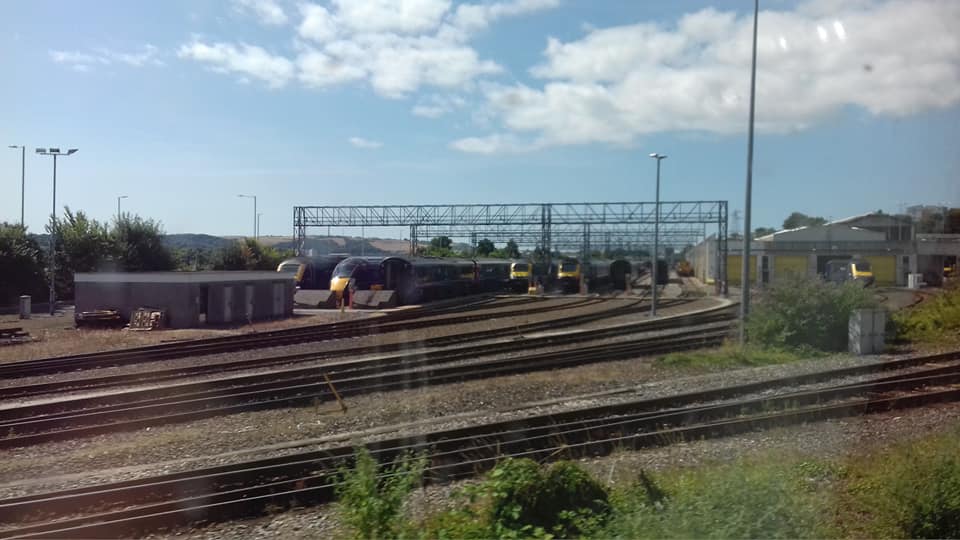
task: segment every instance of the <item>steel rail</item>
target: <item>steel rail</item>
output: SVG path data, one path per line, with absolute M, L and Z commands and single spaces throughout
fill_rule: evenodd
M 534 457 L 545 460 L 564 456 L 603 455 L 618 447 L 638 447 L 668 443 L 678 437 L 727 435 L 753 429 L 916 406 L 938 401 L 960 400 L 960 389 L 941 390 L 918 395 L 865 399 L 824 406 L 818 403 L 825 399 L 847 399 L 870 392 L 908 390 L 932 385 L 955 384 L 960 378 L 957 370 L 952 374 L 925 377 L 907 373 L 898 381 L 860 383 L 712 406 L 661 412 L 628 419 L 619 418 L 601 425 L 547 425 L 523 430 L 524 437 L 509 436 L 510 432 L 500 433 L 498 438 L 471 436 L 465 449 L 457 440 L 430 441 L 421 436 L 404 440 L 373 443 L 371 450 L 382 461 L 396 460 L 409 450 L 430 451 L 430 479 L 443 481 L 470 475 L 487 468 L 503 457 Z M 146 502 L 137 507 L 61 521 L 29 525 L 14 530 L 14 534 L 93 536 L 136 534 L 163 515 L 162 525 L 182 524 L 184 519 L 221 519 L 260 510 L 267 501 L 288 504 L 292 495 L 300 502 L 321 502 L 332 495 L 333 475 L 337 460 L 350 456 L 351 448 L 343 447 L 325 451 L 325 462 L 299 463 L 300 469 L 289 469 L 286 477 L 246 471 L 247 481 L 264 479 L 268 481 L 245 486 L 235 480 L 218 493 L 176 492 L 184 498 L 173 501 Z M 23 502 L 27 504 L 54 503 L 54 498 Z M 773 405 L 789 409 L 774 413 L 767 412 Z M 0 537 L 8 536 L 9 531 L 2 531 Z M 796 407 L 814 404 L 806 409 Z M 232 510 L 245 509 L 238 514 Z M 744 417 L 749 412 L 759 413 Z
M 318 375 L 308 379 L 286 380 L 247 387 L 216 389 L 169 397 L 45 416 L 41 415 L 1 424 L 0 432 L 11 434 L 0 440 L 0 449 L 74 437 L 114 432 L 238 413 L 309 404 L 332 397 L 323 376 Z M 677 351 L 719 344 L 729 334 L 726 327 L 710 331 L 689 331 L 683 335 L 651 338 L 602 346 L 450 366 L 430 367 L 333 379 L 339 395 L 349 396 L 431 386 L 617 360 L 643 355 Z
M 0 378 L 11 378 L 53 374 L 70 370 L 102 368 L 189 356 L 215 354 L 252 349 L 365 336 L 403 330 L 468 323 L 490 319 L 496 313 L 490 313 L 431 319 L 418 311 L 410 317 L 390 316 L 347 321 L 251 334 L 202 339 L 81 355 L 31 360 L 0 365 Z M 608 299 L 587 297 L 560 306 L 534 307 L 506 312 L 503 316 L 510 317 L 579 308 L 603 302 Z M 500 309 L 494 305 L 489 309 Z
M 146 381 L 155 382 L 189 376 L 235 371 L 322 360 L 326 358 L 356 356 L 397 351 L 406 351 L 447 346 L 532 332 L 548 328 L 563 328 L 646 310 L 647 306 L 640 306 L 641 300 L 605 311 L 582 315 L 575 318 L 537 322 L 426 339 L 417 341 L 347 348 L 324 352 L 314 352 L 262 357 L 195 366 L 187 366 L 127 374 L 93 377 L 6 387 L 2 389 L 4 397 L 8 399 L 29 397 L 54 392 L 63 392 L 71 390 L 103 388 Z M 684 315 L 636 323 L 651 328 Z M 677 305 L 691 300 L 675 300 L 671 305 Z M 722 306 L 713 310 L 726 308 Z

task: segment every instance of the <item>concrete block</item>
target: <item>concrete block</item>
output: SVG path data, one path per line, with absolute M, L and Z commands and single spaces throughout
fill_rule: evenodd
M 333 291 L 327 290 L 297 290 L 294 295 L 294 303 L 299 306 L 303 306 L 313 308 L 318 308 L 335 309 L 337 301 L 336 295 Z
M 381 290 L 379 291 L 373 291 L 374 293 L 372 302 L 375 303 L 377 309 L 395 308 L 398 304 L 398 296 L 395 290 Z
M 864 309 L 852 311 L 848 326 L 848 346 L 850 353 L 858 355 L 875 354 L 883 352 L 885 345 L 885 333 L 886 313 L 883 309 L 871 310 Z
M 375 294 L 381 291 L 362 290 L 358 290 L 353 293 L 351 300 L 351 306 L 355 309 L 377 309 L 377 304 L 375 300 Z

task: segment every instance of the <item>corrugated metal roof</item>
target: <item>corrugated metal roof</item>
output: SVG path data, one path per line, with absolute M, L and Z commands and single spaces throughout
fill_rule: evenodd
M 291 280 L 290 275 L 266 271 L 201 271 L 197 272 L 115 272 L 75 273 L 74 278 L 75 282 L 82 283 L 172 283 L 219 283 L 282 280 Z

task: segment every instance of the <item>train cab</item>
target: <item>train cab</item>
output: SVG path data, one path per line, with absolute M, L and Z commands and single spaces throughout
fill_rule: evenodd
M 872 285 L 874 281 L 874 277 L 870 263 L 860 259 L 843 259 L 828 261 L 826 265 L 825 277 L 829 281 L 837 283 L 842 283 L 850 281 L 861 284 L 865 287 Z
M 511 290 L 517 292 L 526 292 L 534 282 L 533 265 L 528 261 L 515 261 L 510 264 L 509 282 Z
M 328 289 L 332 273 L 335 268 L 346 256 L 338 255 L 329 255 L 314 257 L 295 257 L 284 260 L 277 266 L 277 272 L 290 275 L 294 279 L 297 289 Z

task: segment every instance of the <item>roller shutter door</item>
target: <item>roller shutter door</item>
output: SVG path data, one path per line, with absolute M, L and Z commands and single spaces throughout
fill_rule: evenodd
M 808 261 L 806 256 L 790 256 L 776 255 L 773 262 L 774 272 L 773 279 L 776 280 L 786 277 L 791 274 L 800 275 L 806 275 Z
M 890 286 L 896 284 L 896 256 L 868 256 L 864 258 L 871 266 L 876 285 Z
M 727 280 L 729 285 L 738 286 L 741 284 L 742 260 L 742 255 L 728 255 L 727 262 Z M 757 274 L 756 256 L 750 256 L 749 274 L 751 283 L 756 283 L 757 279 Z

